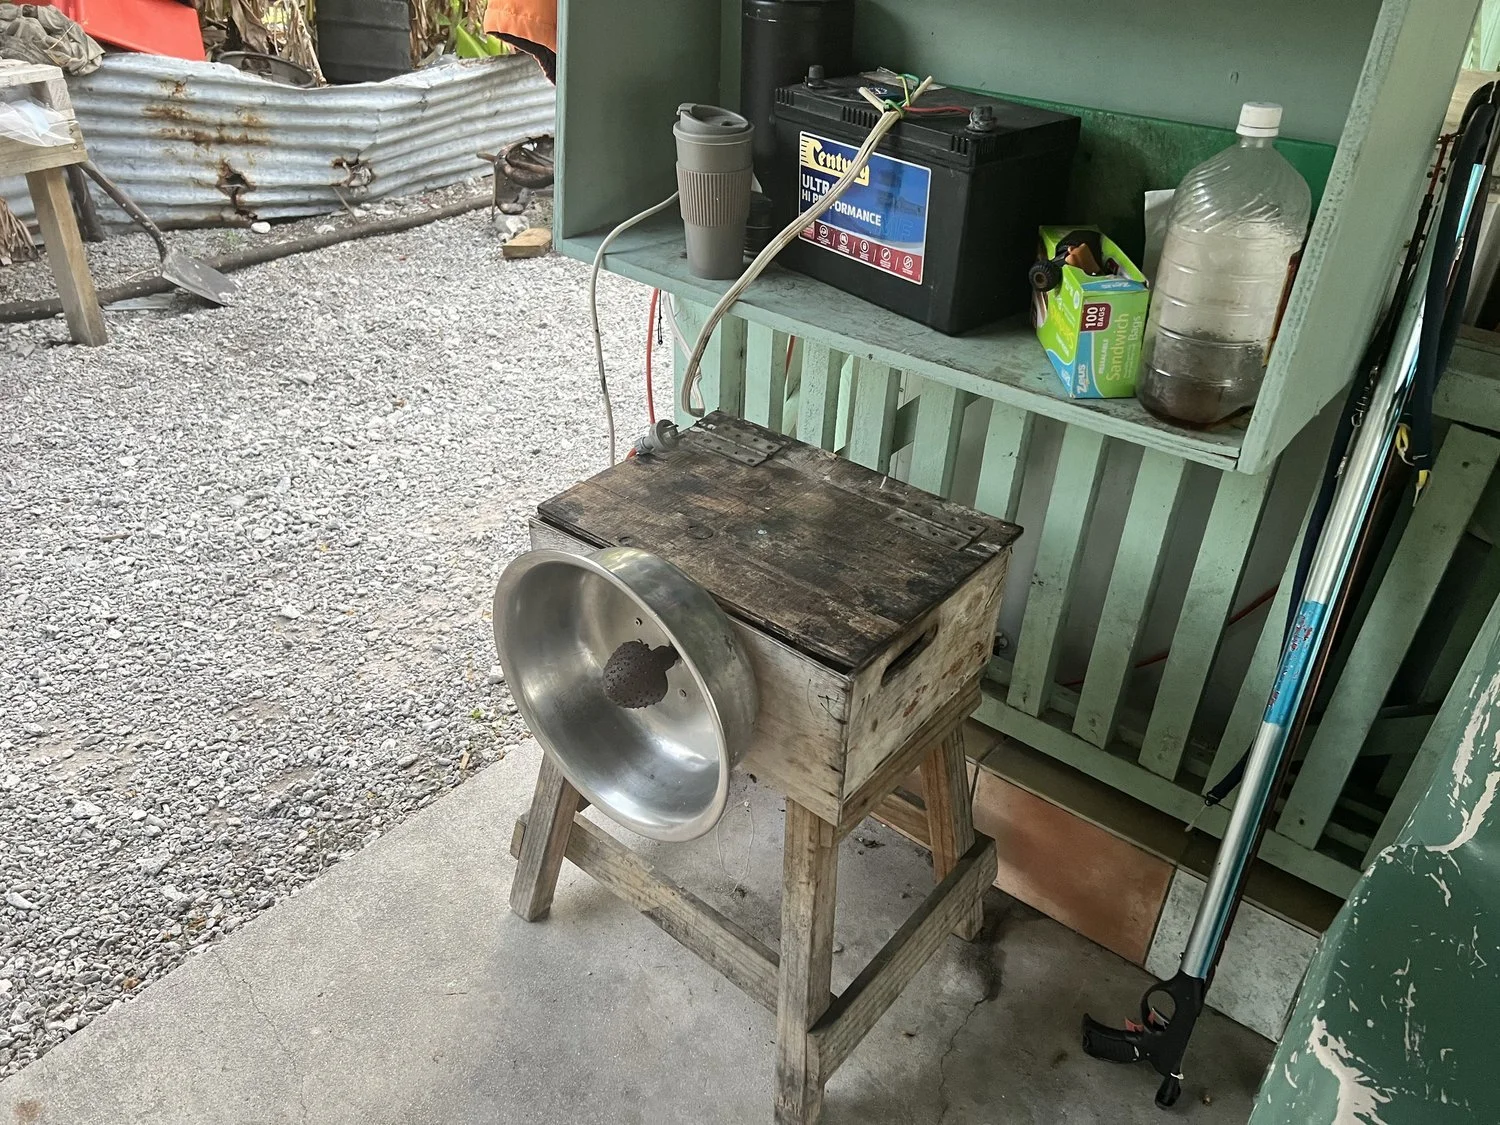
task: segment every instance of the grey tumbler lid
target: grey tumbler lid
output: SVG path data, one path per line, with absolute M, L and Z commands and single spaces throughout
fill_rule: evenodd
M 751 122 L 746 118 L 725 108 L 695 103 L 684 103 L 678 107 L 674 132 L 680 137 L 702 144 L 727 143 L 743 143 L 753 129 Z

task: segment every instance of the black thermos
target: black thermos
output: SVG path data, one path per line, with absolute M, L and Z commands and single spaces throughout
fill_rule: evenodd
M 740 111 L 754 124 L 753 155 L 754 169 L 764 191 L 771 192 L 770 178 L 776 153 L 776 134 L 772 124 L 775 89 L 802 80 L 811 65 L 821 65 L 828 77 L 843 77 L 854 73 L 853 46 L 854 0 L 742 0 L 742 54 Z

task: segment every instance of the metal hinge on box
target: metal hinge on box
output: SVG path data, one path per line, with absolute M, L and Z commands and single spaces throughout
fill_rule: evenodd
M 748 466 L 760 465 L 788 445 L 787 439 L 777 440 L 749 425 L 730 418 L 704 419 L 683 436 L 692 440 L 694 444 L 732 459 Z
M 907 531 L 955 550 L 959 550 L 968 546 L 976 540 L 983 530 L 982 525 L 955 519 L 937 511 L 933 507 L 918 506 L 893 511 L 889 518 L 890 522 Z

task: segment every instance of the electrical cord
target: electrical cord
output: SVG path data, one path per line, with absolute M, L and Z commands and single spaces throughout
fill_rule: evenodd
M 593 260 L 589 284 L 589 310 L 601 395 L 604 403 L 608 437 L 608 467 L 616 465 L 616 428 L 606 375 L 597 303 L 597 284 L 603 260 L 609 247 L 617 237 L 633 226 L 657 214 L 677 201 L 678 193 L 674 191 L 668 198 L 622 222 L 607 234 L 600 244 Z
M 654 427 L 657 419 L 654 398 L 654 383 L 653 361 L 655 337 L 659 329 L 659 304 L 661 293 L 660 289 L 653 289 L 648 316 L 648 329 L 645 354 L 645 386 L 648 423 Z
M 678 324 L 677 315 L 676 298 L 674 294 L 668 292 L 666 296 L 666 320 L 675 343 L 677 347 L 685 357 L 691 354 L 693 346 L 685 337 Z
M 738 279 L 730 286 L 713 307 L 703 325 L 688 360 L 680 390 L 679 407 L 692 417 L 702 417 L 705 412 L 703 405 L 694 406 L 693 397 L 700 378 L 701 363 L 713 333 L 727 312 L 779 253 L 800 235 L 805 228 L 828 210 L 854 182 L 867 165 L 880 141 L 904 116 L 910 103 L 920 98 L 934 80 L 929 76 L 912 90 L 903 105 L 883 101 L 867 88 L 860 88 L 860 94 L 882 112 L 848 168 L 835 184 L 820 198 L 795 218 L 773 238 Z

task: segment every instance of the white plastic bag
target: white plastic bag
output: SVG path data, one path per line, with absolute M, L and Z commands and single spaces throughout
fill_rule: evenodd
M 72 140 L 68 116 L 28 98 L 21 98 L 16 100 L 0 100 L 0 137 L 32 146 L 53 147 L 69 144 Z

